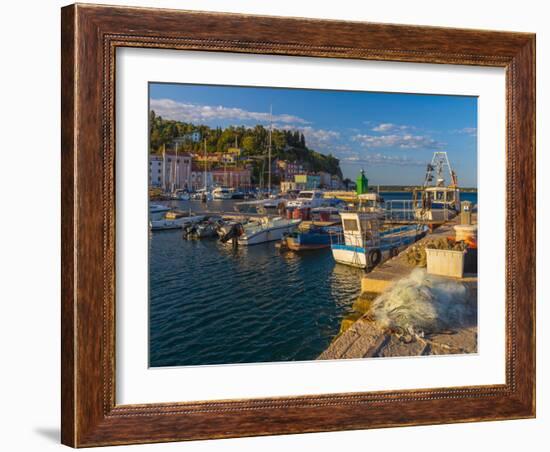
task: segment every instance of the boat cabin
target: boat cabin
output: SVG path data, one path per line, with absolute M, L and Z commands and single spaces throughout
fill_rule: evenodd
M 375 213 L 365 212 L 351 212 L 347 213 L 343 212 L 340 215 L 342 220 L 343 238 L 346 245 L 362 248 L 378 247 L 380 243 L 380 230 L 381 224 L 379 216 Z
M 413 195 L 413 201 L 415 212 L 415 218 L 428 221 L 445 221 L 454 217 L 460 210 L 460 192 L 458 188 L 454 186 L 436 186 L 434 187 L 426 187 L 414 190 Z

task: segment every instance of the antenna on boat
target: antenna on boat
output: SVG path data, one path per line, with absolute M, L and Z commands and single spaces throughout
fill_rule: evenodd
M 428 186 L 435 180 L 435 186 L 444 186 L 445 180 L 444 171 L 447 167 L 452 185 L 457 185 L 457 180 L 456 175 L 452 169 L 446 152 L 438 151 L 433 154 L 431 163 L 427 165 L 424 187 Z

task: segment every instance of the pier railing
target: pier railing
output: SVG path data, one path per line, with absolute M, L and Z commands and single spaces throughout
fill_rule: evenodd
M 403 221 L 411 221 L 415 220 L 415 213 L 414 204 L 415 204 L 413 200 L 388 200 L 384 202 L 385 208 L 385 216 L 386 220 Z
M 421 206 L 420 202 L 412 200 L 387 200 L 385 203 L 385 217 L 386 221 L 403 222 L 413 222 L 417 223 L 426 222 L 446 222 L 453 218 L 457 213 L 446 204 L 435 206 L 421 210 Z M 430 211 L 432 211 L 430 216 L 423 216 Z

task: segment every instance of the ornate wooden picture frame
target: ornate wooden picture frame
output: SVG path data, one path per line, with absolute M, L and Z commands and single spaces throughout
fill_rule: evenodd
M 533 34 L 365 23 L 85 5 L 76 4 L 62 8 L 62 404 L 62 443 L 76 447 L 311 432 L 535 417 L 535 38 Z M 121 47 L 134 47 L 260 54 L 501 67 L 506 69 L 506 364 L 506 383 L 500 385 L 318 395 L 312 396 L 135 405 L 115 404 L 115 115 L 115 50 Z

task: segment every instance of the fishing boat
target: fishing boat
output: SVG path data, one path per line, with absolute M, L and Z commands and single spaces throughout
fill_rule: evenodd
M 342 232 L 342 228 L 339 226 L 321 226 L 313 224 L 306 230 L 300 231 L 295 231 L 282 238 L 283 246 L 293 251 L 316 250 L 326 248 L 330 248 L 332 242 L 335 238 L 334 236 Z
M 159 220 L 163 218 L 165 214 L 171 210 L 170 207 L 165 206 L 160 204 L 150 204 L 149 207 L 149 217 L 151 221 L 155 220 Z
M 238 244 L 246 246 L 268 242 L 281 240 L 284 235 L 292 232 L 298 227 L 302 220 L 291 220 L 280 217 L 271 218 L 267 217 L 261 217 L 242 225 L 242 230 L 238 238 Z
M 150 231 L 156 231 L 169 230 L 180 229 L 190 224 L 196 223 L 204 219 L 204 215 L 197 215 L 191 212 L 179 212 L 172 215 L 169 213 L 166 214 L 167 218 L 162 218 L 158 220 L 150 220 Z
M 341 212 L 343 232 L 335 236 L 331 246 L 334 259 L 339 263 L 370 270 L 382 262 L 394 256 L 425 235 L 428 230 L 427 226 L 414 224 L 382 230 L 382 221 L 377 212 Z
M 233 198 L 233 194 L 234 190 L 232 188 L 222 187 L 216 187 L 212 192 L 212 198 L 215 200 L 228 200 Z
M 439 223 L 450 220 L 457 215 L 460 210 L 460 192 L 456 174 L 451 167 L 446 152 L 435 152 L 431 163 L 427 165 L 425 180 L 423 187 L 413 190 L 414 215 L 415 219 L 427 222 Z M 446 185 L 444 175 L 445 167 L 448 171 L 450 176 L 450 184 Z

